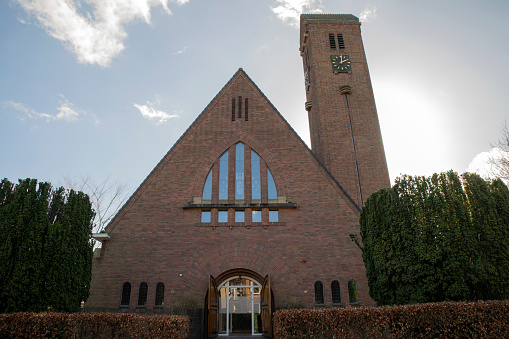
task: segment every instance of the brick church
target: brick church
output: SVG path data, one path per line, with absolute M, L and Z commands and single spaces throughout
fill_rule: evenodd
M 349 234 L 359 234 L 359 216 L 362 205 L 371 193 L 390 184 L 376 108 L 358 18 L 348 14 L 302 14 L 300 21 L 300 53 L 302 57 L 311 139 L 311 150 L 302 140 L 246 73 L 240 68 L 151 172 L 103 232 L 93 236 L 103 244 L 94 258 L 90 296 L 85 306 L 88 311 L 168 313 L 185 299 L 203 311 L 198 325 L 203 336 L 212 337 L 239 333 L 271 336 L 271 315 L 277 308 L 298 307 L 338 307 L 372 305 L 360 249 L 350 239 Z

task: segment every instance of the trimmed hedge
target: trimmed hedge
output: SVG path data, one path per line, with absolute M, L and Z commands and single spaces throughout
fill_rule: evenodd
M 273 314 L 273 327 L 274 338 L 412 338 L 448 337 L 459 338 L 501 338 L 509 336 L 509 301 L 447 302 L 414 305 L 352 308 L 308 309 L 280 310 Z
M 95 313 L 14 313 L 12 314 L 0 314 L 0 338 L 128 338 L 186 338 L 189 330 L 189 318 L 185 316 L 165 315 L 156 315 L 152 316 L 129 314 Z

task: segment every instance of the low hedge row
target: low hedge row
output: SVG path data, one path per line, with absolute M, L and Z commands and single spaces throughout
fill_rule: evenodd
M 486 302 L 446 302 L 415 305 L 375 307 L 316 309 L 302 309 L 280 310 L 273 314 L 273 328 L 274 338 L 412 338 L 428 338 L 432 337 L 451 338 L 500 338 L 509 337 L 509 301 L 490 301 Z
M 187 316 L 164 315 L 146 315 L 102 313 L 14 313 L 12 314 L 0 314 L 0 338 L 128 338 L 186 338 L 189 330 L 189 320 Z

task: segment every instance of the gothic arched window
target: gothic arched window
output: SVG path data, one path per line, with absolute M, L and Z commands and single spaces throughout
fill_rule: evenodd
M 139 289 L 138 300 L 138 306 L 144 306 L 146 305 L 148 289 L 148 285 L 144 282 L 143 281 L 140 285 Z
M 340 285 L 338 281 L 333 281 L 331 284 L 332 299 L 332 303 L 335 304 L 341 304 Z
M 316 281 L 314 286 L 315 292 L 315 303 L 318 304 L 324 304 L 324 294 L 323 285 L 321 281 Z
M 256 152 L 242 142 L 238 142 L 223 153 L 209 171 L 204 183 L 201 198 L 201 223 L 221 224 L 228 223 L 234 220 L 237 223 L 262 223 L 266 225 L 271 222 L 279 224 L 278 190 L 272 173 L 266 164 Z M 263 208 L 259 207 L 261 202 L 271 205 Z
M 155 305 L 156 306 L 162 306 L 164 303 L 164 291 L 165 287 L 163 283 L 159 282 L 156 286 Z
M 358 299 L 357 286 L 356 282 L 354 280 L 350 280 L 348 283 L 349 301 L 351 303 L 358 303 L 359 301 Z
M 131 286 L 132 285 L 128 282 L 125 282 L 122 286 L 121 302 L 120 305 L 123 306 L 129 306 L 130 302 Z

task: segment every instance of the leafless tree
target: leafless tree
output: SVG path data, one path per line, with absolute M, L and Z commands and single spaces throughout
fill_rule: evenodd
M 501 178 L 505 183 L 509 183 L 509 129 L 506 121 L 501 129 L 502 136 L 497 144 L 493 145 L 494 149 L 494 154 L 489 158 L 488 162 L 491 166 L 490 172 L 491 176 Z
M 130 190 L 126 184 L 122 184 L 117 181 L 113 181 L 109 176 L 102 181 L 98 182 L 93 177 L 87 176 L 81 176 L 78 178 L 74 178 L 64 177 L 64 186 L 70 189 L 81 191 L 89 195 L 93 207 L 96 213 L 94 221 L 93 233 L 98 233 L 102 231 L 125 203 L 131 194 Z

